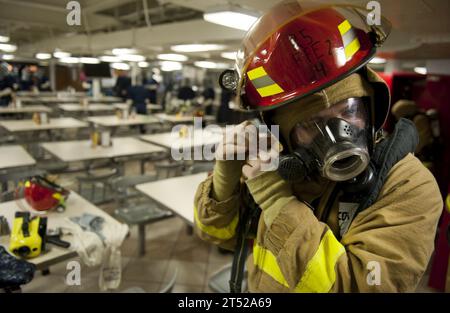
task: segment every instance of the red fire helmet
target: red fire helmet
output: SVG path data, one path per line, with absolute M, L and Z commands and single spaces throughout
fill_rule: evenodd
M 62 187 L 56 184 L 49 181 L 43 177 L 39 176 L 36 176 L 25 182 L 24 196 L 28 204 L 34 209 L 38 211 L 45 211 L 65 206 L 65 199 L 69 196 L 69 191 Z
M 376 51 L 376 47 L 382 45 L 390 31 L 390 23 L 383 17 L 376 17 L 364 8 L 348 5 L 324 5 L 288 0 L 278 4 L 256 22 L 246 35 L 238 52 L 235 71 L 224 72 L 221 77 L 221 87 L 235 90 L 237 95 L 236 100 L 240 108 L 248 110 L 269 110 L 302 98 L 325 88 L 357 71 L 368 63 Z

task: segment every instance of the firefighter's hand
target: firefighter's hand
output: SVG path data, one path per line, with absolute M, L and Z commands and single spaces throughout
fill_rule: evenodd
M 245 165 L 243 166 L 242 171 L 243 175 L 248 179 L 256 177 L 265 172 L 277 170 L 278 166 L 279 158 L 279 154 L 281 150 L 281 146 L 278 140 L 272 134 L 269 143 L 270 143 L 268 151 L 267 150 L 259 149 L 257 157 L 250 156 Z
M 224 134 L 224 137 L 222 141 L 218 146 L 215 154 L 216 160 L 213 177 L 213 191 L 212 195 L 215 200 L 222 201 L 227 199 L 238 192 L 240 180 L 242 173 L 242 167 L 245 163 L 245 157 L 247 153 L 247 149 L 244 131 L 246 126 L 250 125 L 250 122 L 245 122 L 238 125 L 228 132 Z
M 257 136 L 256 127 L 252 125 L 250 121 L 246 121 L 234 127 L 229 131 L 225 133 L 223 138 L 221 142 L 218 146 L 215 154 L 216 160 L 221 161 L 237 161 L 243 164 L 246 159 L 248 155 L 249 145 L 249 140 L 250 136 Z

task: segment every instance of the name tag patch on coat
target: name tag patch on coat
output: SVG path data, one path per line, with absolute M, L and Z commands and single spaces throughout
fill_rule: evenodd
M 341 237 L 346 233 L 354 216 L 359 204 L 357 203 L 343 202 L 339 202 L 338 221 L 339 222 L 340 234 Z

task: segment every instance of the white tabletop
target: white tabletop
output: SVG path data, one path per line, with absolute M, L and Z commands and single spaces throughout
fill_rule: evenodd
M 161 205 L 177 214 L 190 224 L 194 225 L 194 198 L 198 185 L 207 178 L 207 173 L 200 173 L 193 175 L 178 177 L 147 183 L 137 185 L 136 188 L 147 196 L 151 198 Z
M 80 97 L 86 96 L 86 92 L 65 92 L 45 91 L 41 91 L 37 92 L 33 91 L 18 91 L 17 94 L 19 97 L 24 96 L 36 97 L 49 96 L 53 96 L 55 97 L 59 95 L 61 96 L 65 96 Z
M 70 95 L 58 96 L 42 96 L 28 97 L 30 96 L 22 97 L 17 98 L 23 102 L 41 102 L 49 104 L 70 103 L 77 103 L 82 99 L 86 97 L 80 97 L 69 94 Z M 87 98 L 89 102 L 94 103 L 111 103 L 120 101 L 122 99 L 115 97 L 106 96 L 98 98 L 91 97 L 87 97 Z
M 91 112 L 98 111 L 113 111 L 115 110 L 114 106 L 106 104 L 98 104 L 92 103 L 94 104 L 89 104 L 86 106 L 84 106 L 80 104 L 60 104 L 59 107 L 62 110 L 68 112 L 80 112 L 93 111 Z
M 218 144 L 221 140 L 223 136 L 221 133 L 216 133 L 202 129 L 198 130 L 192 131 L 185 137 L 180 137 L 179 133 L 175 132 L 171 132 L 156 134 L 146 135 L 140 136 L 141 139 L 170 149 L 180 149 L 178 148 L 189 149 L 199 147 L 207 145 L 214 145 Z
M 147 109 L 150 110 L 162 110 L 162 105 L 149 103 L 148 105 L 147 103 Z
M 125 110 L 123 109 L 128 109 L 131 105 L 127 103 L 115 103 L 114 106 L 116 109 Z M 149 103 L 149 104 L 146 105 L 148 111 L 149 110 L 160 110 L 162 109 L 162 105 Z
M 17 113 L 15 114 L 25 113 L 29 113 L 42 112 L 51 113 L 52 109 L 43 105 L 26 105 L 28 106 L 14 107 L 0 107 L 0 114 L 9 113 L 7 114 Z
M 122 99 L 118 97 L 110 96 L 103 96 L 98 98 L 92 97 L 90 97 L 88 98 L 89 102 L 96 103 L 113 103 L 121 101 Z
M 118 138 L 112 138 L 113 146 L 105 147 L 99 146 L 92 148 L 90 140 L 71 141 L 61 142 L 54 142 L 42 143 L 41 146 L 64 162 L 72 162 L 99 159 L 107 159 L 119 157 L 140 155 L 166 151 L 164 148 L 151 144 L 132 137 L 122 137 Z
M 40 97 L 24 98 L 18 98 L 23 102 L 41 102 L 49 104 L 67 103 L 71 103 L 78 102 L 79 98 L 71 96 L 66 97 L 46 96 L 38 96 Z
M 36 164 L 36 162 L 33 158 L 22 146 L 18 145 L 12 145 L 10 146 L 0 146 L 0 169 L 3 169 L 19 167 L 30 166 Z
M 100 126 L 109 127 L 128 126 L 133 125 L 154 124 L 159 123 L 159 120 L 153 116 L 147 115 L 136 114 L 135 116 L 130 116 L 126 119 L 120 119 L 115 115 L 88 117 L 88 121 Z
M 78 128 L 87 127 L 88 123 L 80 121 L 76 119 L 72 118 L 49 118 L 50 123 L 41 124 L 37 124 L 31 119 L 26 120 L 22 120 L 0 121 L 0 125 L 6 129 L 11 132 L 32 131 L 59 129 Z
M 83 198 L 75 192 L 71 192 L 66 202 L 66 208 L 64 212 L 60 213 L 52 211 L 44 215 L 48 217 L 47 225 L 47 229 L 54 229 L 64 225 L 64 218 L 77 217 L 85 213 L 87 213 L 104 218 L 105 223 L 112 224 L 114 223 L 119 224 L 115 219 Z M 28 261 L 35 264 L 39 269 L 43 269 L 52 264 L 63 261 L 76 256 L 77 255 L 75 251 L 58 247 L 54 245 L 46 244 L 51 250 L 35 258 L 29 259 Z M 17 201 L 10 201 L 8 202 L 0 203 L 0 215 L 5 216 L 11 229 L 12 229 L 12 223 L 16 211 L 22 211 Z M 8 251 L 9 243 L 9 236 L 2 236 L 0 239 L 0 245 L 3 245 Z M 24 199 L 19 199 L 22 206 L 32 212 L 33 210 Z
M 156 113 L 158 114 L 154 114 L 154 116 L 163 121 L 165 121 L 173 123 L 193 123 L 194 121 L 194 116 L 190 115 L 171 115 L 164 113 Z M 214 121 L 215 117 L 214 116 L 206 115 L 201 118 L 205 121 Z

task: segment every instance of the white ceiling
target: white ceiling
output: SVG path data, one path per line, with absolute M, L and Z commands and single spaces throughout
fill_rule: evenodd
M 201 19 L 201 13 L 209 8 L 228 3 L 234 3 L 255 11 L 263 12 L 269 9 L 278 0 L 242 0 L 238 1 L 216 0 L 148 0 L 149 14 L 161 21 L 159 25 L 145 26 L 142 5 L 142 0 L 79 0 L 85 17 L 82 21 L 82 26 L 67 26 L 66 21 L 66 1 L 56 0 L 0 0 L 0 32 L 9 32 L 13 41 L 18 42 L 20 55 L 30 56 L 39 51 L 52 51 L 57 48 L 80 54 L 98 54 L 116 47 L 136 47 L 141 49 L 143 53 L 150 56 L 159 51 L 168 51 L 171 44 L 202 42 L 226 43 L 231 51 L 237 48 L 244 32 L 206 22 Z M 379 0 L 382 12 L 393 23 L 393 32 L 382 50 L 382 56 L 400 58 L 450 58 L 450 0 Z M 347 0 L 348 3 L 365 6 L 368 0 Z M 329 3 L 332 1 L 320 0 L 315 2 Z M 167 16 L 167 12 L 176 12 L 173 16 Z M 212 55 L 198 55 L 208 57 Z

